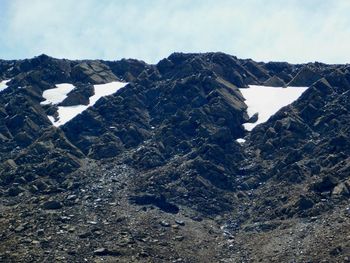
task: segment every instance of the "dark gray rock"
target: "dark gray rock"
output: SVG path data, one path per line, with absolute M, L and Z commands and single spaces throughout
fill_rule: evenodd
M 54 210 L 61 209 L 63 206 L 61 202 L 54 200 L 50 200 L 52 201 L 48 201 L 44 203 L 42 204 L 44 205 L 42 205 L 44 209 L 50 210 Z
M 297 203 L 298 208 L 301 210 L 306 210 L 312 208 L 314 206 L 314 202 L 309 198 L 304 196 L 301 196 Z
M 14 186 L 8 189 L 8 195 L 11 196 L 16 196 L 20 194 L 20 193 L 24 191 L 24 189 L 20 187 L 16 186 Z
M 278 87 L 284 87 L 286 85 L 284 81 L 277 76 L 275 75 L 273 76 L 268 79 L 263 83 L 265 86 Z
M 287 85 L 287 86 L 306 87 L 310 86 L 311 85 L 322 77 L 320 74 L 313 69 L 308 66 L 304 66 L 297 74 Z
M 333 176 L 329 175 L 324 177 L 323 176 L 322 180 L 318 181 L 319 182 L 314 183 L 313 188 L 315 191 L 322 192 L 330 191 L 338 184 L 338 180 Z

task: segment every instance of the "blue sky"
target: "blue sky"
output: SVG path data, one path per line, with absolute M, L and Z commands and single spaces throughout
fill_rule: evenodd
M 320 61 L 328 63 L 350 63 L 350 0 L 191 0 L 36 0 L 0 0 L 0 59 L 29 58 L 43 53 L 60 58 L 81 59 L 86 58 L 116 60 L 124 57 L 142 59 L 149 63 L 155 63 L 175 51 L 192 52 L 222 51 L 243 58 L 252 58 L 259 61 L 288 61 L 294 63 L 313 61 Z

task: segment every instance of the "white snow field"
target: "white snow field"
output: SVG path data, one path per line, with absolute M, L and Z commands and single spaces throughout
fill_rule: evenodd
M 258 118 L 257 122 L 253 123 L 247 123 L 243 124 L 246 130 L 250 131 L 257 125 L 266 121 L 281 108 L 293 102 L 298 99 L 301 95 L 308 87 L 273 87 L 254 85 L 249 85 L 249 88 L 244 89 L 240 89 L 243 96 L 248 107 L 247 112 L 250 117 L 257 113 L 258 113 Z
M 43 105 L 52 104 L 58 104 L 60 103 L 66 98 L 68 93 L 72 91 L 75 87 L 71 84 L 67 83 L 63 83 L 61 84 L 55 84 L 56 88 L 46 90 L 43 92 L 43 96 L 46 100 L 40 103 Z
M 1 92 L 8 88 L 7 83 L 11 80 L 4 80 L 0 82 L 0 92 Z
M 57 127 L 63 125 L 72 119 L 76 116 L 84 111 L 89 107 L 94 105 L 101 97 L 110 95 L 116 92 L 120 89 L 127 85 L 128 83 L 121 82 L 115 81 L 117 82 L 113 82 L 105 84 L 94 85 L 94 95 L 89 98 L 89 105 L 61 106 L 58 107 L 58 118 L 56 121 L 52 116 L 48 116 L 53 125 Z M 55 89 L 45 90 L 47 91 L 52 91 L 46 94 L 44 90 L 43 97 L 47 100 L 40 104 L 47 104 L 52 103 L 53 104 L 57 104 L 63 101 L 67 96 L 70 91 L 74 89 L 73 85 L 64 83 L 66 84 L 59 84 L 55 86 L 60 88 L 60 90 Z M 56 90 L 55 93 L 51 90 Z M 49 103 L 45 102 L 49 100 Z

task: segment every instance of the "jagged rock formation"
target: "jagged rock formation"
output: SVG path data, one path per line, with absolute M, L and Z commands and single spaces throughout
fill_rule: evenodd
M 75 61 L 55 59 L 44 55 L 31 59 L 15 61 L 0 61 L 0 80 L 11 79 L 6 90 L 0 92 L 0 171 L 1 227 L 0 260 L 5 262 L 82 261 L 93 261 L 101 257 L 112 262 L 253 262 L 318 261 L 325 259 L 331 262 L 346 261 L 350 245 L 349 233 L 350 212 L 348 204 L 350 194 L 349 163 L 350 69 L 348 65 L 328 65 L 320 63 L 293 65 L 282 62 L 259 63 L 220 53 L 192 54 L 174 53 L 153 66 L 137 60 L 105 61 Z M 310 87 L 296 102 L 283 108 L 266 122 L 247 132 L 242 124 L 248 122 L 247 106 L 239 89 L 253 84 L 271 86 L 306 86 Z M 57 105 L 41 105 L 44 91 L 60 83 L 71 83 L 76 87 L 60 105 L 64 106 L 87 105 L 94 91 L 92 85 L 106 83 L 114 81 L 125 81 L 129 84 L 113 95 L 101 98 L 97 103 L 64 125 L 57 128 L 52 125 L 48 117 L 57 115 Z M 244 137 L 247 141 L 241 145 L 235 140 Z M 340 235 L 333 235 L 333 231 L 341 231 Z

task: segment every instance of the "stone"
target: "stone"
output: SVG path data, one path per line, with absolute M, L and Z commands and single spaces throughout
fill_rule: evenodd
M 253 123 L 257 122 L 259 115 L 258 113 L 254 113 L 253 116 L 250 117 L 247 122 L 249 123 Z
M 298 206 L 300 210 L 306 210 L 312 208 L 314 206 L 314 202 L 309 198 L 304 196 L 301 196 L 297 203 Z
M 38 229 L 37 232 L 38 237 L 39 236 L 43 236 L 45 234 L 45 230 L 43 229 Z
M 335 256 L 336 256 L 342 253 L 343 250 L 341 246 L 338 246 L 334 248 L 329 252 L 330 255 Z
M 350 192 L 348 188 L 345 183 L 341 183 L 337 185 L 333 188 L 332 192 L 332 196 L 349 196 L 350 194 Z
M 186 223 L 182 220 L 180 220 L 176 219 L 175 222 L 177 224 L 181 226 L 184 226 L 185 224 Z
M 22 224 L 20 225 L 13 230 L 18 233 L 22 232 L 27 228 L 27 224 Z
M 8 189 L 8 194 L 9 196 L 13 196 L 13 197 L 18 195 L 22 192 L 24 191 L 24 190 L 17 186 L 14 186 Z
M 311 85 L 322 77 L 322 76 L 313 69 L 306 65 L 297 73 L 297 75 L 286 85 L 289 86 L 306 87 Z
M 148 194 L 143 194 L 145 195 L 134 196 L 130 198 L 130 202 L 131 201 L 138 205 L 154 205 L 156 206 L 163 211 L 167 213 L 176 214 L 179 212 L 179 208 L 176 205 L 169 202 L 166 199 L 163 195 L 161 196 L 154 195 Z
M 278 76 L 275 75 L 271 77 L 264 82 L 265 87 L 266 86 L 275 87 L 284 87 L 286 85 L 283 80 L 278 77 Z
M 48 201 L 43 204 L 43 208 L 49 210 L 55 210 L 60 209 L 64 206 L 63 205 L 61 202 L 54 200 L 50 200 L 52 201 Z
M 94 255 L 99 256 L 118 256 L 122 254 L 120 252 L 116 250 L 112 250 L 105 248 L 99 248 L 93 251 Z
M 175 236 L 174 239 L 176 241 L 182 241 L 186 238 L 185 237 L 180 235 L 181 236 Z
M 139 256 L 145 258 L 145 257 L 149 257 L 151 255 L 145 251 L 141 251 L 139 254 Z
M 75 194 L 71 195 L 68 195 L 66 199 L 67 200 L 73 200 L 77 198 L 77 195 L 73 195 Z
M 108 250 L 105 248 L 101 248 L 94 250 L 94 254 L 99 256 L 103 256 L 108 255 Z
M 338 183 L 338 181 L 334 176 L 328 175 L 324 177 L 319 181 L 315 183 L 314 182 L 313 189 L 318 192 L 322 192 L 331 191 Z
M 161 226 L 166 227 L 170 227 L 171 226 L 170 223 L 169 223 L 166 221 L 162 220 L 160 223 Z
M 157 67 L 160 73 L 163 74 L 170 70 L 174 67 L 174 65 L 169 59 L 165 58 L 161 60 L 160 60 L 157 65 Z
M 93 235 L 92 234 L 90 231 L 88 231 L 86 232 L 81 233 L 77 236 L 79 236 L 79 238 L 87 238 Z

